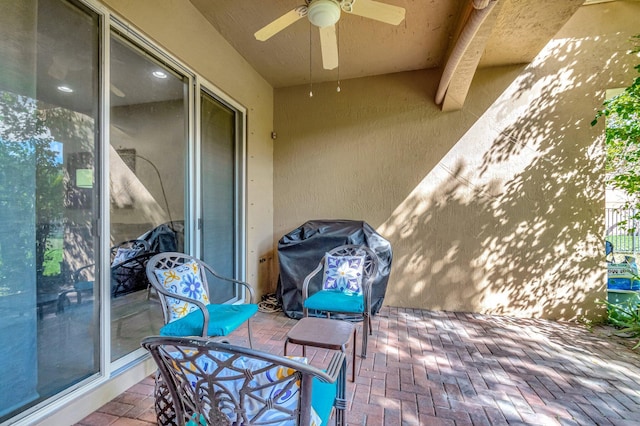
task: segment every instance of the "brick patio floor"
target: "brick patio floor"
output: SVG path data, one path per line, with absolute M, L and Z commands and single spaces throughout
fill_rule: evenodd
M 347 381 L 348 408 L 347 415 L 348 425 L 545 425 L 640 425 L 640 352 L 634 352 L 614 340 L 590 332 L 581 326 L 540 320 L 521 319 L 465 313 L 442 312 L 384 307 L 373 319 L 374 334 L 370 336 L 367 359 L 356 361 L 356 382 Z M 147 425 L 156 423 L 153 408 L 153 379 L 147 378 L 82 420 L 78 425 Z M 259 313 L 253 322 L 254 347 L 282 355 L 285 334 L 296 322 L 281 313 Z M 328 354 L 325 350 L 307 349 L 312 364 L 322 363 Z M 247 344 L 245 328 L 230 338 L 232 343 Z M 292 344 L 293 355 L 301 352 Z

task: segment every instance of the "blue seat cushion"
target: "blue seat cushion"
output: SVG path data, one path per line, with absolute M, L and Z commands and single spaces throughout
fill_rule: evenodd
M 231 333 L 246 321 L 258 311 L 258 304 L 241 304 L 237 305 L 225 304 L 208 304 L 207 308 L 210 318 L 207 332 L 207 336 L 225 336 Z M 204 321 L 201 309 L 196 310 L 181 318 L 173 321 L 167 324 L 160 329 L 160 335 L 165 336 L 198 336 L 202 335 L 203 321 Z
M 313 379 L 312 394 L 312 405 L 313 409 L 320 418 L 322 422 L 321 424 L 324 425 L 328 424 L 330 416 L 336 397 L 337 381 L 333 383 L 325 383 L 316 378 Z
M 311 296 L 305 300 L 304 305 L 305 308 L 315 310 L 335 312 L 347 312 L 360 313 L 364 312 L 364 297 L 360 294 L 351 294 L 334 291 L 321 290 Z

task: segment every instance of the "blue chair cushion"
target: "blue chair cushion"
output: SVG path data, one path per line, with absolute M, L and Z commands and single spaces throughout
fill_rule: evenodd
M 236 329 L 246 321 L 258 311 L 258 304 L 240 304 L 236 305 L 226 304 L 208 304 L 207 308 L 210 318 L 209 324 L 207 332 L 207 336 L 226 336 Z M 204 318 L 201 310 L 198 309 L 183 317 L 167 324 L 160 329 L 160 335 L 165 336 L 200 336 L 202 332 Z
M 305 300 L 304 305 L 305 308 L 314 310 L 336 312 L 347 312 L 360 313 L 364 312 L 364 298 L 362 294 L 344 293 L 332 291 L 321 290 L 311 296 Z
M 74 286 L 75 290 L 80 291 L 84 291 L 93 290 L 94 285 L 94 281 L 79 281 L 74 284 Z
M 313 379 L 312 394 L 312 406 L 314 411 L 320 418 L 322 422 L 321 425 L 328 425 L 330 417 L 336 396 L 337 385 L 337 381 L 333 383 L 325 383 L 316 378 Z

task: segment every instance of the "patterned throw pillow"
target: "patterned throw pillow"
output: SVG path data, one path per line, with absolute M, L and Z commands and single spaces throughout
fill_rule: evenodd
M 155 269 L 156 276 L 165 289 L 174 294 L 188 297 L 208 305 L 209 300 L 203 284 L 200 278 L 199 267 L 196 261 L 192 261 L 171 269 Z M 196 305 L 179 299 L 168 297 L 167 301 L 170 313 L 170 317 L 169 322 L 182 318 L 194 310 L 198 309 Z
M 119 247 L 116 252 L 116 253 L 112 262 L 112 266 L 119 264 L 136 256 L 141 252 L 141 249 L 123 248 Z
M 325 257 L 325 262 L 323 280 L 323 290 L 342 292 L 348 294 L 362 294 L 362 281 L 364 260 L 364 256 L 333 256 L 327 253 Z

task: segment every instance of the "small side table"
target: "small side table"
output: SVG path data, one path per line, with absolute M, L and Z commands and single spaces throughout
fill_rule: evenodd
M 291 329 L 287 334 L 284 345 L 284 355 L 287 356 L 287 347 L 288 343 L 298 344 L 302 346 L 303 356 L 306 356 L 306 346 L 310 346 L 320 348 L 332 350 L 340 350 L 346 353 L 346 346 L 353 333 L 352 364 L 352 381 L 355 381 L 355 348 L 357 329 L 352 323 L 345 321 L 325 318 L 307 317 L 302 317 Z

